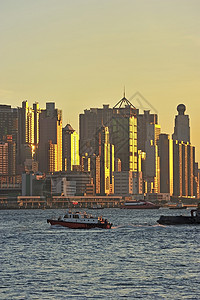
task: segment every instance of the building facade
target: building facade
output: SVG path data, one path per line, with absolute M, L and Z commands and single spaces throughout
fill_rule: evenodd
M 39 170 L 46 173 L 51 172 L 62 171 L 62 111 L 55 108 L 55 103 L 46 103 L 46 109 L 41 111 L 39 118 L 39 156 L 38 155 L 39 161 Z

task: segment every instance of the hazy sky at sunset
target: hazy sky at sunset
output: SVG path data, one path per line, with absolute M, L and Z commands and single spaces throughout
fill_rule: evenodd
M 63 109 L 64 125 L 68 122 L 78 131 L 78 114 L 91 107 L 101 107 L 104 103 L 112 106 L 122 98 L 124 84 L 126 88 L 126 95 L 129 99 L 136 91 L 140 91 L 143 95 L 156 109 L 159 115 L 159 121 L 163 133 L 172 134 L 177 103 L 185 103 L 191 122 L 192 142 L 197 148 L 197 156 L 200 163 L 200 16 L 200 0 L 16 0 L 0 0 L 0 104 L 10 104 L 14 107 L 21 106 L 22 100 L 28 100 L 30 106 L 37 100 L 43 109 L 46 101 L 55 101 L 57 107 Z M 137 108 L 139 104 L 135 99 L 133 103 Z

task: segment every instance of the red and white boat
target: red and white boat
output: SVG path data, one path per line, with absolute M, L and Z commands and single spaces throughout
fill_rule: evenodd
M 109 229 L 112 227 L 112 223 L 108 222 L 107 219 L 105 219 L 101 217 L 95 217 L 91 215 L 89 215 L 84 212 L 74 212 L 68 211 L 62 218 L 61 216 L 57 219 L 47 219 L 47 223 L 49 223 L 54 226 L 54 225 L 59 226 L 66 227 L 74 229 L 85 229 L 98 228 Z
M 124 209 L 157 209 L 161 207 L 151 202 L 147 201 L 141 201 L 127 200 L 129 201 L 125 201 L 122 207 Z

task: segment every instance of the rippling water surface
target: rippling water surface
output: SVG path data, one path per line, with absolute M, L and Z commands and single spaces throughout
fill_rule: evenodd
M 200 299 L 200 226 L 196 225 L 170 226 L 160 226 L 155 222 L 161 214 L 173 215 L 180 214 L 178 210 L 171 211 L 167 209 L 151 210 L 133 210 L 105 209 L 86 212 L 102 215 L 114 224 L 111 230 L 96 229 L 86 230 L 76 230 L 64 228 L 51 228 L 45 220 L 53 215 L 58 216 L 64 213 L 64 210 L 10 210 L 0 211 L 0 299 L 122 299 Z M 181 213 L 190 214 L 188 210 Z

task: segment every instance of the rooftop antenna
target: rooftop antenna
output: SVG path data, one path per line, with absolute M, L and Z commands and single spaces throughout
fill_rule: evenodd
M 124 99 L 125 97 L 125 84 L 124 86 Z

